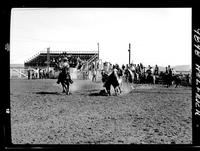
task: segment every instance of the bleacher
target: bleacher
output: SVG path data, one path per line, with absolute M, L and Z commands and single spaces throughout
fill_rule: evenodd
M 98 54 L 98 52 L 94 51 L 52 51 L 48 54 L 50 54 L 50 67 L 55 67 L 58 60 L 58 59 L 64 55 L 68 57 L 70 66 L 71 67 L 73 68 L 76 67 L 77 63 L 77 58 L 79 58 L 84 61 L 88 61 L 89 60 L 94 56 Z M 25 61 L 24 66 L 27 67 L 43 67 L 47 66 L 47 51 L 42 51 L 37 54 L 29 59 L 30 60 Z

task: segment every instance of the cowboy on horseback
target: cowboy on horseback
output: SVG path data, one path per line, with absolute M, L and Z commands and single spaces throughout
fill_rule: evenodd
M 68 96 L 69 92 L 69 85 L 73 83 L 73 81 L 71 79 L 69 68 L 70 67 L 68 61 L 67 57 L 65 57 L 61 60 L 61 64 L 60 62 L 59 69 L 60 67 L 61 71 L 58 77 L 57 84 L 60 84 L 60 82 L 63 88 L 63 92 L 65 92 Z

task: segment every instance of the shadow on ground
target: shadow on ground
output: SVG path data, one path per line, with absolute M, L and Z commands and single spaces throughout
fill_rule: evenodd
M 93 93 L 90 93 L 89 96 L 109 96 L 106 94 L 104 94 L 97 92 Z
M 41 95 L 49 94 L 56 95 L 60 95 L 62 93 L 56 92 L 48 92 L 42 91 L 40 92 L 36 92 L 36 94 L 43 94 Z

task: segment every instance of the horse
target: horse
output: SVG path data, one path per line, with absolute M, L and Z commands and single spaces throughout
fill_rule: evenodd
M 122 79 L 123 75 L 123 70 L 119 69 L 118 69 L 117 73 L 118 77 L 117 81 L 118 80 L 119 85 L 116 90 L 119 91 L 120 94 L 122 91 L 121 89 L 122 85 L 123 77 Z
M 155 75 L 154 73 L 153 78 L 153 84 L 158 84 L 158 80 L 160 79 L 159 75 Z
M 154 79 L 151 68 L 147 70 L 146 71 L 146 83 L 149 84 L 154 84 Z
M 163 73 L 160 75 L 163 82 L 164 83 L 162 84 L 167 86 L 167 88 L 171 86 L 172 84 L 172 79 L 173 79 L 171 74 L 165 73 Z
M 102 82 L 105 83 L 106 79 L 107 81 L 108 75 L 103 69 L 101 73 L 102 78 Z
M 176 84 L 175 88 L 178 88 L 176 87 L 181 85 L 181 77 L 178 75 L 173 75 L 172 78 L 173 83 Z
M 124 73 L 125 77 L 125 81 L 131 83 L 135 82 L 134 81 L 134 76 L 133 72 L 129 69 L 125 69 Z
M 66 68 L 62 69 L 62 70 L 59 74 L 57 83 L 60 84 L 61 83 L 63 89 L 63 93 L 67 93 L 65 94 L 69 95 L 69 87 L 71 83 L 72 85 L 73 81 L 72 82 L 71 78 L 70 74 L 67 68 Z
M 104 79 L 104 83 L 103 87 L 105 87 L 108 94 L 109 95 L 111 95 L 110 91 L 111 87 L 111 84 L 114 88 L 116 96 L 117 95 L 121 93 L 122 92 L 120 87 L 122 84 L 122 77 L 121 79 L 122 75 L 122 70 L 118 70 L 117 73 L 117 74 L 119 77 L 116 76 L 114 72 L 114 70 L 111 74 L 107 75 L 108 74 L 104 73 L 104 77 L 102 77 L 102 82 Z

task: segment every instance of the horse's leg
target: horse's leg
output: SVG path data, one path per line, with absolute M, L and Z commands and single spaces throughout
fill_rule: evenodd
M 67 84 L 66 90 L 66 94 L 69 95 L 69 84 Z
M 65 83 L 63 89 L 66 94 L 67 88 L 66 90 L 66 86 Z
M 114 86 L 115 94 L 116 95 L 118 95 L 119 89 L 119 87 L 117 85 L 115 88 Z
M 178 84 L 177 82 L 175 88 L 177 88 Z
M 119 87 L 120 93 L 122 93 L 122 91 L 121 87 Z
M 108 90 L 107 88 L 107 92 L 110 97 L 111 95 L 109 88 Z
M 65 93 L 67 91 L 66 86 L 64 83 L 61 83 L 63 88 L 63 93 Z
M 122 93 L 122 88 L 121 90 L 122 84 L 121 82 L 120 85 L 118 87 L 119 93 Z
M 120 86 L 119 87 L 119 93 L 122 93 L 122 90 Z
M 106 90 L 109 96 L 111 95 L 110 90 L 110 86 L 108 87 L 107 85 Z
M 62 83 L 61 83 L 63 91 L 61 92 L 64 93 L 65 92 L 64 88 L 64 84 Z

